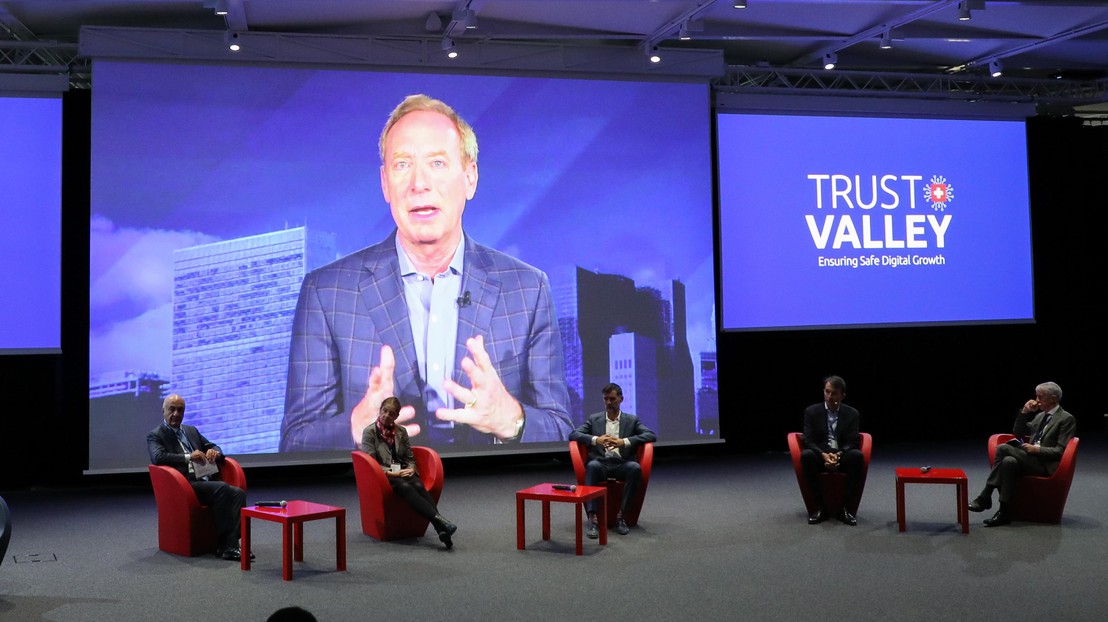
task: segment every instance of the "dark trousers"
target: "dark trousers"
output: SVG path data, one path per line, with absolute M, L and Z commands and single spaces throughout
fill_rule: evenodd
M 201 504 L 211 506 L 214 516 L 217 534 L 217 546 L 221 549 L 237 547 L 239 542 L 240 532 L 241 509 L 245 506 L 246 493 L 241 489 L 221 481 L 193 481 L 191 484 L 196 494 L 198 500 Z
M 638 462 L 632 460 L 624 461 L 619 458 L 604 457 L 589 461 L 586 466 L 585 485 L 593 486 L 604 485 L 607 479 L 613 478 L 624 482 L 623 498 L 621 503 L 620 510 L 622 512 L 634 496 L 641 483 L 641 468 Z M 594 499 L 586 503 L 587 511 L 590 515 L 596 513 L 599 502 Z
M 408 477 L 387 477 L 394 493 L 404 499 L 418 514 L 429 519 L 433 519 L 439 513 L 434 500 L 417 475 Z
M 1016 447 L 1006 444 L 998 444 L 992 469 L 987 479 L 986 486 L 981 495 L 983 497 L 989 497 L 993 488 L 998 489 L 1000 502 L 1007 504 L 1012 502 L 1016 480 L 1020 475 L 1045 476 L 1049 474 L 1045 465 L 1036 457 L 1029 454 L 1020 447 Z
M 801 452 L 802 469 L 810 491 L 817 506 L 823 508 L 823 496 L 822 483 L 820 475 L 824 472 L 838 472 L 845 475 L 844 493 L 843 500 L 845 505 L 849 505 L 860 487 L 864 461 L 862 453 L 859 449 L 851 449 L 844 452 L 841 456 L 838 469 L 833 471 L 827 468 L 820 453 L 810 449 L 806 449 Z

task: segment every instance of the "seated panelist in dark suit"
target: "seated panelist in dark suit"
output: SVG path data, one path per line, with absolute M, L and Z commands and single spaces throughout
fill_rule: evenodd
M 846 475 L 844 490 L 844 500 L 852 499 L 859 489 L 864 465 L 864 459 L 861 451 L 860 414 L 855 408 L 842 403 L 845 393 L 845 382 L 840 376 L 829 376 L 824 381 L 824 401 L 810 406 L 804 411 L 803 444 L 804 448 L 801 453 L 802 469 L 810 491 L 816 502 L 817 510 L 808 517 L 809 524 L 817 524 L 826 519 L 822 510 L 823 494 L 821 472 L 840 472 Z M 845 505 L 837 518 L 845 524 L 853 526 L 858 522 Z
M 587 416 L 585 423 L 575 429 L 570 435 L 570 440 L 589 446 L 589 451 L 586 466 L 585 484 L 591 486 L 602 485 L 609 477 L 625 482 L 617 530 L 622 536 L 630 532 L 623 516 L 623 511 L 637 491 L 641 481 L 641 467 L 635 460 L 637 449 L 642 444 L 656 441 L 656 434 L 645 426 L 636 415 L 622 412 L 620 408 L 623 398 L 621 386 L 611 382 L 602 389 L 606 411 Z M 587 508 L 589 521 L 587 536 L 596 539 L 599 535 L 597 520 L 597 501 L 588 501 Z
M 571 429 L 561 340 L 549 282 L 545 273 L 517 259 L 477 243 L 463 231 L 462 215 L 478 186 L 477 139 L 473 129 L 444 102 L 422 95 L 411 95 L 393 111 L 380 136 L 380 184 L 397 229 L 384 240 L 307 274 L 302 284 L 293 321 L 280 452 L 348 449 L 357 445 L 386 397 L 396 396 L 402 404 L 399 420 L 412 436 L 420 433 L 430 447 L 452 443 L 489 444 L 564 440 Z
M 435 501 L 422 482 L 406 429 L 395 422 L 401 410 L 401 402 L 396 397 L 388 397 L 382 403 L 376 421 L 364 429 L 361 448 L 380 464 L 395 494 L 405 500 L 416 512 L 430 520 L 441 540 L 448 549 L 453 547 L 452 536 L 458 528 L 440 514 Z
M 195 427 L 182 424 L 185 408 L 185 400 L 180 396 L 172 393 L 163 402 L 163 423 L 147 435 L 148 450 L 152 464 L 176 468 L 188 479 L 200 503 L 212 507 L 217 531 L 217 554 L 227 560 L 240 560 L 239 542 L 241 509 L 245 506 L 245 491 L 219 480 L 219 472 L 198 479 L 193 471 L 195 463 L 217 463 L 223 460 L 224 456 L 220 448 L 202 435 Z
M 1012 434 L 1017 437 L 1017 442 L 997 445 L 993 464 L 984 489 L 969 505 L 969 511 L 982 512 L 992 507 L 992 490 L 999 489 L 999 508 L 996 514 L 983 522 L 988 527 L 1005 525 L 1011 522 L 1011 504 L 1013 500 L 1016 479 L 1022 475 L 1039 476 L 1049 476 L 1056 471 L 1064 451 L 1076 432 L 1076 419 L 1060 406 L 1062 391 L 1059 385 L 1053 382 L 1039 384 L 1035 389 L 1035 398 L 1028 400 L 1017 415 Z

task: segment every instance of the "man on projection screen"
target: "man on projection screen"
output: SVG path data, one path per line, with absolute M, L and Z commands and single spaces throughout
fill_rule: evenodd
M 444 102 L 422 95 L 411 95 L 392 112 L 380 136 L 381 188 L 398 229 L 385 240 L 309 273 L 302 285 L 294 318 L 280 446 L 282 452 L 355 448 L 386 397 L 396 396 L 404 406 L 399 417 L 412 436 L 423 433 L 429 444 L 564 441 L 571 428 L 560 337 L 547 276 L 537 268 L 477 243 L 463 232 L 462 213 L 478 187 L 477 142 L 473 129 Z

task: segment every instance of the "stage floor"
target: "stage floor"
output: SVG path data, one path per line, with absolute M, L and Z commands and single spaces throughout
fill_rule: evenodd
M 5 494 L 13 514 L 13 537 L 0 572 L 0 619 L 17 621 L 238 620 L 263 620 L 278 607 L 299 604 L 322 620 L 359 620 L 387 611 L 390 617 L 426 620 L 556 620 L 613 617 L 618 619 L 799 620 L 830 616 L 851 620 L 1102 619 L 1108 608 L 1108 590 L 1104 590 L 1108 463 L 1100 437 L 1082 437 L 1074 482 L 1062 525 L 1017 524 L 986 530 L 975 513 L 967 536 L 955 521 L 952 486 L 917 486 L 907 489 L 908 531 L 897 532 L 894 467 L 959 467 L 968 474 L 971 499 L 979 491 L 987 471 L 984 443 L 882 446 L 877 438 L 856 528 L 833 521 L 809 527 L 788 454 L 698 456 L 695 450 L 665 452 L 656 459 L 639 526 L 623 537 L 611 530 L 606 547 L 586 540 L 582 557 L 575 556 L 572 505 L 552 507 L 552 540 L 541 540 L 540 512 L 528 512 L 526 551 L 516 550 L 515 491 L 540 482 L 572 482 L 572 468 L 551 460 L 483 471 L 468 467 L 453 475 L 448 461 L 440 510 L 459 526 L 453 551 L 445 551 L 436 537 L 381 543 L 363 535 L 352 472 L 309 480 L 251 482 L 248 499 L 303 499 L 347 508 L 347 572 L 336 572 L 333 522 L 308 523 L 305 528 L 305 560 L 295 566 L 295 581 L 282 582 L 279 526 L 254 521 L 252 541 L 257 558 L 250 573 L 212 555 L 186 559 L 157 550 L 156 508 L 148 484 L 72 490 L 34 490 Z

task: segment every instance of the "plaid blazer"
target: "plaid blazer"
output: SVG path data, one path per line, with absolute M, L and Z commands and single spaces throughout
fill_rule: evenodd
M 284 452 L 356 448 L 350 432 L 350 412 L 365 394 L 371 368 L 379 363 L 381 344 L 390 344 L 396 358 L 395 394 L 402 404 L 415 406 L 417 423 L 434 420 L 434 413 L 427 412 L 395 244 L 395 230 L 386 240 L 309 273 L 303 281 L 293 322 L 280 450 Z M 545 273 L 503 253 L 478 244 L 466 235 L 462 290 L 470 293 L 472 302 L 459 309 L 455 362 L 467 355 L 465 340 L 480 334 L 507 391 L 523 405 L 526 420 L 521 442 L 564 440 L 571 429 L 561 341 L 548 280 Z M 471 386 L 467 376 L 456 363 L 453 379 L 463 386 Z M 470 431 L 467 441 L 491 443 L 493 437 Z

